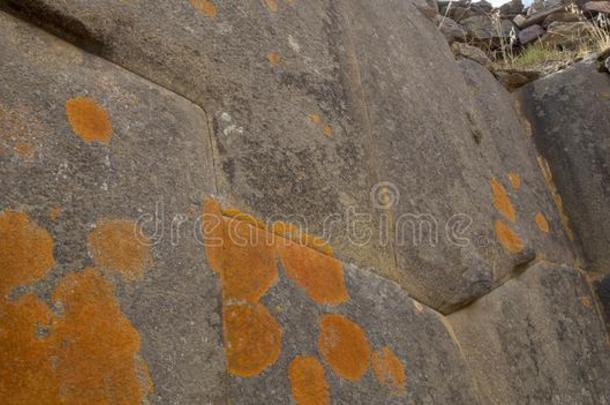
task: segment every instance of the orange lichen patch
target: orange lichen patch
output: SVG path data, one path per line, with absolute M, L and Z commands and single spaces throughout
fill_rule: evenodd
M 319 238 L 301 231 L 297 226 L 281 222 L 276 222 L 272 224 L 270 231 L 275 234 L 309 248 L 314 249 L 326 255 L 333 255 L 332 249 L 327 242 Z
M 583 306 L 591 308 L 589 307 L 593 306 L 591 304 L 591 300 L 589 299 L 590 298 L 585 296 L 580 298 L 580 302 Z
M 330 398 L 329 387 L 325 377 L 324 369 L 318 360 L 314 357 L 297 356 L 291 363 L 289 369 L 289 377 L 292 395 L 297 405 L 321 405 L 330 404 Z
M 513 253 L 517 253 L 521 252 L 524 248 L 523 243 L 516 233 L 500 220 L 497 220 L 495 224 L 495 231 L 497 239 L 500 243 L 508 252 Z
M 267 58 L 269 62 L 272 66 L 276 66 L 280 63 L 281 59 L 280 55 L 278 53 L 274 52 L 270 52 L 267 54 Z
M 538 154 L 537 159 L 547 186 L 551 194 L 557 209 L 559 213 L 560 219 L 563 227 L 569 240 L 574 240 L 574 235 L 571 227 L 569 218 L 566 213 L 563 204 L 561 197 L 555 185 L 550 167 L 548 163 L 545 158 L 539 155 Z
M 320 125 L 321 123 L 321 119 L 319 115 L 317 114 L 309 114 L 309 120 L 313 123 L 317 125 Z
M 86 143 L 98 142 L 104 144 L 108 144 L 112 136 L 112 126 L 107 112 L 92 99 L 84 97 L 78 97 L 68 100 L 65 104 L 65 108 L 68 119 L 73 131 Z
M 223 216 L 236 220 L 243 221 L 271 233 L 296 242 L 308 247 L 315 249 L 325 254 L 332 255 L 333 253 L 332 249 L 327 242 L 321 239 L 303 232 L 295 225 L 282 222 L 275 222 L 269 226 L 268 226 L 263 222 L 252 216 L 233 208 L 221 210 Z M 273 240 L 277 240 L 277 238 L 273 238 L 273 235 L 269 235 L 269 239 Z
M 263 0 L 264 2 L 264 3 L 269 10 L 273 12 L 277 12 L 278 11 L 278 7 L 277 0 Z
M 380 384 L 389 386 L 392 390 L 400 392 L 405 391 L 406 379 L 406 375 L 403 364 L 390 348 L 386 347 L 372 355 L 372 369 L 375 376 Z
M 233 208 L 228 208 L 226 209 L 222 209 L 222 214 L 227 217 L 237 220 L 249 223 L 254 226 L 264 229 L 266 229 L 266 224 L 253 216 L 245 213 L 237 209 Z
M 323 132 L 325 136 L 330 137 L 332 136 L 332 127 L 325 125 L 323 128 Z
M 290 242 L 286 244 L 279 244 L 278 249 L 280 253 L 280 257 L 289 278 L 296 284 L 305 291 L 309 298 L 318 304 L 337 305 L 345 302 L 349 300 L 349 296 L 345 285 L 342 264 L 337 260 L 331 256 L 325 255 L 294 242 Z
M 137 228 L 134 222 L 127 220 L 114 220 L 102 219 L 97 222 L 96 227 L 89 235 L 88 239 L 90 252 L 96 264 L 101 270 L 119 273 L 126 281 L 134 281 L 140 279 L 144 273 L 152 264 L 149 243 L 142 235 L 137 235 Z
M 32 295 L 22 296 L 16 303 L 3 303 L 0 297 L 0 365 L 0 397 L 3 403 L 10 404 L 60 404 L 58 380 L 51 359 L 51 339 L 41 332 L 51 324 L 52 316 L 51 312 L 45 304 Z
M 41 143 L 43 135 L 48 132 L 48 128 L 38 119 L 36 114 L 30 107 L 23 105 L 19 105 L 8 107 L 0 105 L 0 143 L 4 145 L 7 153 L 11 149 L 17 157 L 23 160 L 29 161 L 35 156 L 36 150 L 35 145 Z
M 218 11 L 216 5 L 212 1 L 208 0 L 189 0 L 193 8 L 199 13 L 207 17 L 213 18 L 217 16 Z
M 226 225 L 223 251 L 220 259 L 221 265 L 220 270 L 223 292 L 225 300 L 232 299 L 247 301 L 253 303 L 257 302 L 276 283 L 278 275 L 276 261 L 275 248 L 273 244 L 269 242 L 269 235 L 263 230 L 244 222 L 236 221 L 225 221 Z
M 490 179 L 490 184 L 492 191 L 493 195 L 494 205 L 499 212 L 508 219 L 513 222 L 517 221 L 516 220 L 516 213 L 513 206 L 511 201 L 505 189 L 502 184 L 495 178 Z
M 204 202 L 204 211 L 203 230 L 207 260 L 213 271 L 220 274 L 222 283 L 223 294 L 224 300 L 237 300 L 255 303 L 274 285 L 278 278 L 274 241 L 267 232 L 249 222 L 242 221 L 235 218 L 224 218 L 221 213 L 219 204 L 212 200 Z
M 323 134 L 328 137 L 331 137 L 333 132 L 332 127 L 322 122 L 321 117 L 317 114 L 309 114 L 309 116 L 308 117 L 310 121 L 321 129 Z
M 7 294 L 15 287 L 32 283 L 43 278 L 54 265 L 53 248 L 53 240 L 47 231 L 33 223 L 27 214 L 4 209 L 0 214 L 0 296 Z
M 517 191 L 518 190 L 520 189 L 521 185 L 521 179 L 519 175 L 516 173 L 512 172 L 507 175 L 513 189 Z
M 228 371 L 234 375 L 244 377 L 251 377 L 259 374 L 278 360 L 281 349 L 282 330 L 277 322 L 262 304 L 246 304 L 237 304 L 225 305 L 223 311 L 223 317 L 225 341 L 225 350 Z
M 68 275 L 58 286 L 53 295 L 53 301 L 57 304 L 61 303 L 64 311 L 63 316 L 56 319 L 53 329 L 53 335 L 56 342 L 56 351 L 57 373 L 61 386 L 60 394 L 63 403 L 114 403 L 118 404 L 141 403 L 147 393 L 147 385 L 140 374 L 142 370 L 137 363 L 136 356 L 140 349 L 140 337 L 129 321 L 124 317 L 116 300 L 112 287 L 94 270 L 88 269 L 81 273 Z
M 51 220 L 55 222 L 59 217 L 61 215 L 61 211 L 62 211 L 61 207 L 52 207 L 49 211 L 49 216 Z
M 345 379 L 353 381 L 359 380 L 368 370 L 370 354 L 370 350 L 368 340 L 364 331 L 356 324 L 350 320 L 340 315 L 331 314 L 322 316 L 319 322 L 320 333 L 318 341 L 319 350 L 323 358 L 330 366 L 336 374 Z
M 216 201 L 209 199 L 203 203 L 203 210 L 202 231 L 207 261 L 211 269 L 215 272 L 221 272 L 224 254 L 225 244 L 225 231 L 224 233 L 225 224 L 220 206 Z
M 28 143 L 21 142 L 17 142 L 14 147 L 15 153 L 21 158 L 25 160 L 27 160 L 31 159 L 34 155 L 34 147 L 32 144 Z
M 535 220 L 536 224 L 541 231 L 548 234 L 550 230 L 550 227 L 548 222 L 546 218 L 543 213 L 540 212 L 535 216 Z

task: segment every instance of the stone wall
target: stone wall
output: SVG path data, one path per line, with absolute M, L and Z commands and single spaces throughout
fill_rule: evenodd
M 570 227 L 539 164 L 527 121 L 518 114 L 509 95 L 484 68 L 471 61 L 455 62 L 445 40 L 416 2 L 344 0 L 223 2 L 202 0 L 96 1 L 1 0 L 0 21 L 0 187 L 0 299 L 0 398 L 9 403 L 65 402 L 150 403 L 474 403 L 505 402 L 608 403 L 609 389 L 602 376 L 610 374 L 609 345 L 595 298 L 577 267 L 582 261 Z

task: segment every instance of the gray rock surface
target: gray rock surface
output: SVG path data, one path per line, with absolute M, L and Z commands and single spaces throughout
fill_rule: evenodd
M 524 6 L 522 0 L 512 0 L 499 7 L 500 15 L 508 17 L 514 17 L 520 14 L 524 11 Z
M 466 358 L 477 380 L 483 403 L 493 404 L 516 403 L 571 403 L 608 404 L 610 397 L 610 388 L 606 381 L 610 372 L 609 349 L 606 332 L 595 306 L 595 301 L 584 275 L 572 268 L 545 263 L 539 263 L 467 308 L 450 316 L 449 320 Z
M 459 348 L 442 316 L 407 297 L 398 285 L 349 265 L 345 270 L 345 279 L 350 298 L 348 302 L 335 308 L 316 305 L 280 271 L 279 281 L 262 300 L 283 328 L 282 351 L 276 363 L 259 376 L 249 379 L 229 377 L 229 402 L 237 404 L 262 403 L 291 403 L 292 396 L 287 371 L 296 356 L 311 356 L 319 360 L 324 367 L 331 403 L 348 403 L 361 404 L 448 403 L 466 404 L 479 403 L 476 387 Z M 377 380 L 372 362 L 358 381 L 349 381 L 339 376 L 321 354 L 318 341 L 320 334 L 320 320 L 327 314 L 339 315 L 357 324 L 365 333 L 371 354 L 378 352 L 385 347 L 389 348 L 401 362 L 406 376 L 405 391 L 389 389 Z
M 141 355 L 155 384 L 151 399 L 158 403 L 212 402 L 224 397 L 224 360 L 218 311 L 219 294 L 214 276 L 203 262 L 202 247 L 192 233 L 203 198 L 216 191 L 209 140 L 202 130 L 206 125 L 205 115 L 201 109 L 185 99 L 125 70 L 73 47 L 54 37 L 4 14 L 0 14 L 0 140 L 3 152 L 0 156 L 0 212 L 23 211 L 48 232 L 53 240 L 55 265 L 32 289 L 43 300 L 68 280 L 91 266 L 107 275 L 116 289 L 116 300 L 141 339 Z M 104 263 L 122 262 L 120 244 L 95 256 L 87 238 L 106 221 L 139 222 L 150 243 L 150 261 L 139 280 L 132 282 L 114 273 L 108 275 Z M 66 102 L 85 96 L 105 110 L 111 127 L 110 137 L 98 137 L 90 144 L 74 130 L 67 115 Z M 107 325 L 93 323 L 94 332 L 105 339 L 115 338 Z M 128 246 L 133 234 L 120 232 L 114 242 L 127 243 L 125 254 L 135 256 Z M 128 384 L 109 375 L 106 383 L 109 390 L 122 389 Z M 172 232 L 178 218 L 184 218 L 180 236 Z M 81 120 L 96 121 L 91 112 L 83 108 Z M 51 359 L 40 356 L 40 366 Z M 90 131 L 98 131 L 102 124 L 97 124 Z M 90 365 L 95 380 L 95 364 Z M 1 271 L 8 271 L 4 260 Z M 78 357 L 88 358 L 86 351 Z
M 577 242 L 584 254 L 586 268 L 592 272 L 603 273 L 610 271 L 610 218 L 608 214 L 608 203 L 610 196 L 610 178 L 608 169 L 610 161 L 610 76 L 606 73 L 597 72 L 594 61 L 588 60 L 579 63 L 570 68 L 534 82 L 521 89 L 516 95 L 531 123 L 535 141 L 544 158 L 548 160 L 552 175 L 570 220 Z
M 588 38 L 593 37 L 594 27 L 590 22 L 582 21 L 577 22 L 554 22 L 549 25 L 545 34 L 540 39 L 541 43 L 546 46 L 553 48 L 553 47 L 565 50 L 578 50 Z
M 463 5 L 459 3 L 451 3 L 451 6 L 448 5 L 440 10 L 440 14 L 451 18 L 459 22 L 462 20 L 470 17 L 484 15 L 485 11 L 470 4 L 466 5 L 466 4 Z
M 521 167 L 507 155 L 506 160 L 483 159 L 477 141 L 492 136 L 479 128 L 477 111 L 463 77 L 439 32 L 422 13 L 414 12 L 412 3 L 395 0 L 381 8 L 367 2 L 331 2 L 324 0 L 303 4 L 248 3 L 224 2 L 216 5 L 215 14 L 180 0 L 135 4 L 114 0 L 103 0 L 94 3 L 2 0 L 6 9 L 27 11 L 30 18 L 46 18 L 53 9 L 50 29 L 69 38 L 76 26 L 95 47 L 90 48 L 106 58 L 193 100 L 206 111 L 209 135 L 214 143 L 214 165 L 219 194 L 227 204 L 267 221 L 279 215 L 296 224 L 306 222 L 308 232 L 329 239 L 340 259 L 370 268 L 401 284 L 414 298 L 447 313 L 501 284 L 515 267 L 532 259 L 536 249 L 529 243 L 540 231 L 530 228 L 532 219 L 524 217 L 517 231 L 524 245 L 517 254 L 506 250 L 496 241 L 494 225 L 500 215 L 494 205 L 490 183 L 495 176 L 510 190 L 506 175 Z M 450 229 L 464 218 L 473 223 L 459 232 L 470 241 L 462 247 Z M 514 192 L 510 196 L 533 209 L 546 206 L 544 194 L 525 201 Z M 366 215 L 367 224 L 354 228 L 353 212 Z M 506 135 L 516 143 L 527 141 L 517 132 Z M 567 249 L 558 246 L 552 255 L 562 255 Z M 386 229 L 400 234 L 387 237 Z M 325 235 L 329 220 L 334 227 Z M 389 57 L 390 63 L 377 63 Z
M 433 20 L 447 40 L 449 44 L 451 44 L 456 41 L 463 42 L 466 40 L 466 30 L 459 24 L 449 17 L 444 17 L 439 15 Z
M 509 38 L 513 25 L 510 20 L 503 19 L 498 24 L 494 23 L 490 17 L 486 15 L 479 15 L 460 20 L 460 22 L 472 38 L 478 41 L 484 41 L 499 38 Z
M 505 88 L 511 92 L 541 77 L 540 71 L 511 68 L 505 69 L 497 69 L 493 72 L 499 81 Z
M 607 337 L 585 278 L 570 267 L 545 262 L 579 264 L 550 170 L 534 149 L 528 120 L 519 116 L 513 99 L 485 67 L 469 59 L 456 60 L 434 24 L 436 5 L 433 0 L 371 2 L 363 0 L 262 1 L 158 0 L 127 2 L 120 0 L 0 0 L 0 7 L 22 17 L 23 21 L 0 12 L 0 323 L 0 403 L 358 403 L 607 403 L 609 363 Z M 263 221 L 281 220 L 331 242 L 314 250 L 315 239 L 266 246 L 238 243 L 221 230 L 202 228 L 228 245 L 201 246 L 202 211 L 226 224 L 241 211 L 256 217 L 241 223 L 253 235 L 275 235 Z M 599 273 L 597 290 L 604 303 L 604 274 Z M 488 2 L 471 6 L 478 13 L 490 11 Z M 590 187 L 595 198 L 606 191 Z
M 575 13 L 569 11 L 561 10 L 551 14 L 546 17 L 542 23 L 543 27 L 547 28 L 554 22 L 574 22 L 583 21 L 583 17 Z
M 610 14 L 610 1 L 589 1 L 582 6 L 582 10 L 587 13 L 596 14 L 602 13 L 607 15 Z
M 484 66 L 489 69 L 493 66 L 491 61 L 485 53 L 479 48 L 462 43 L 454 43 L 451 47 L 452 52 L 457 56 L 472 60 Z
M 520 31 L 518 35 L 519 41 L 522 45 L 526 45 L 536 40 L 542 36 L 546 31 L 539 25 L 535 24 L 525 29 Z
M 524 29 L 532 25 L 536 24 L 540 24 L 550 15 L 562 11 L 564 11 L 564 7 L 561 5 L 557 5 L 552 7 L 547 8 L 531 13 L 531 15 L 528 11 L 528 17 L 524 20 L 520 19 L 514 21 L 519 29 Z M 530 10 L 534 10 L 531 7 Z

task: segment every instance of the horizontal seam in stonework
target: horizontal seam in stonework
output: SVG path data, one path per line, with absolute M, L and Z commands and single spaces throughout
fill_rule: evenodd
M 449 316 L 456 313 L 461 311 L 469 307 L 484 297 L 499 289 L 503 288 L 505 284 L 513 280 L 517 279 L 534 267 L 540 264 L 546 264 L 554 266 L 567 266 L 574 269 L 579 272 L 583 271 L 574 266 L 567 263 L 558 262 L 554 262 L 544 259 L 537 259 L 530 262 L 526 264 L 524 270 L 517 272 L 512 272 L 510 277 L 506 279 L 500 284 L 495 287 L 484 294 L 469 302 L 468 304 L 458 308 L 450 312 L 445 313 L 441 312 L 441 314 L 445 316 Z
M 286 236 L 274 231 L 270 230 L 268 227 L 261 223 L 257 223 L 249 221 L 241 220 L 239 219 L 239 215 L 229 215 L 223 212 L 222 214 L 224 218 L 231 220 L 236 220 L 252 226 L 265 231 L 274 235 L 284 240 L 291 241 L 297 243 L 301 246 L 308 249 L 312 250 L 320 254 L 334 259 L 342 263 L 344 263 L 334 256 L 318 249 L 307 244 L 300 243 L 298 240 L 286 237 Z M 247 214 L 241 214 L 245 216 Z

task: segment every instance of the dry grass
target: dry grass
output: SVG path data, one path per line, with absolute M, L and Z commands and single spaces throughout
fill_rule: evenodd
M 593 20 L 593 26 L 591 34 L 592 40 L 592 51 L 600 53 L 610 48 L 610 22 L 607 16 L 600 14 Z
M 509 62 L 510 67 L 523 68 L 534 68 L 543 66 L 553 62 L 565 62 L 576 59 L 578 56 L 576 52 L 561 50 L 547 46 L 539 42 L 529 46 Z
M 531 44 L 517 54 L 513 53 L 513 41 L 511 35 L 511 40 L 501 44 L 500 55 L 502 57 L 497 59 L 495 65 L 500 68 L 514 68 L 538 70 L 543 70 L 547 66 L 559 62 L 565 64 L 569 64 L 579 60 L 591 54 L 595 54 L 600 53 L 610 48 L 610 22 L 605 15 L 599 14 L 595 19 L 591 20 L 587 30 L 571 38 L 566 42 L 576 44 L 575 49 L 562 49 L 547 44 L 543 44 L 540 40 Z M 575 5 L 573 4 L 566 7 L 566 10 L 582 17 L 582 11 Z

